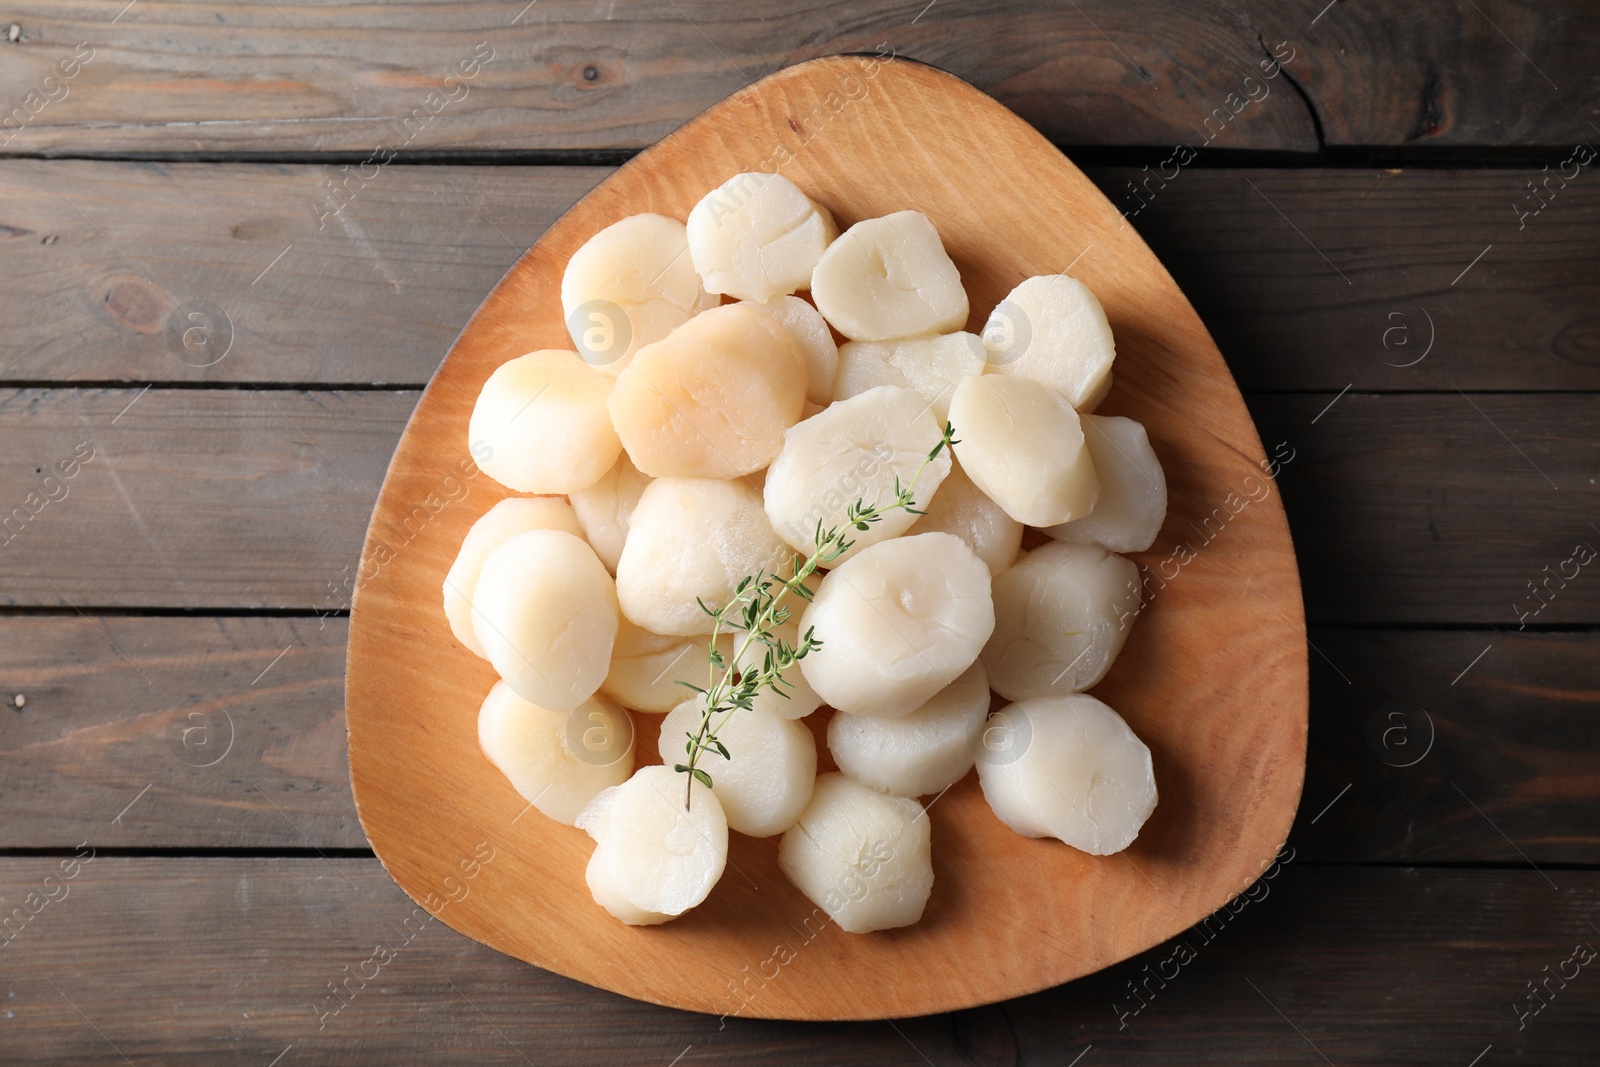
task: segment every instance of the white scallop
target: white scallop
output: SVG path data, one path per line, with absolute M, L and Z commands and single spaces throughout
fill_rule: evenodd
M 835 772 L 818 776 L 812 798 L 796 826 L 783 836 L 779 850 L 779 865 L 787 877 L 843 930 L 858 934 L 906 926 L 919 921 L 932 890 L 931 835 L 923 807 L 916 800 L 880 793 Z
M 950 402 L 956 386 L 964 379 L 984 372 L 986 355 L 982 340 L 975 334 L 960 332 L 940 335 L 881 342 L 848 342 L 839 348 L 839 364 L 833 392 L 834 400 L 846 399 L 881 385 L 894 385 L 914 389 L 929 403 L 936 419 L 942 424 L 947 420 Z
M 481 469 L 502 484 L 520 492 L 536 494 L 562 494 L 587 488 L 601 479 L 616 460 L 622 446 L 606 407 L 611 380 L 585 363 L 573 352 L 543 349 L 505 362 L 490 375 L 479 395 L 469 420 L 468 441 Z
M 829 749 L 840 770 L 851 778 L 872 788 L 903 796 L 918 796 L 940 792 L 961 779 L 973 766 L 978 740 L 990 707 L 990 693 L 982 663 L 974 663 L 961 677 L 910 713 L 895 720 L 837 713 L 830 722 L 827 737 Z
M 796 296 L 781 296 L 756 306 L 776 318 L 798 341 L 805 356 L 808 372 L 807 400 L 809 404 L 827 405 L 831 400 L 839 363 L 839 348 L 825 319 L 810 303 Z
M 972 482 L 1014 519 L 1029 526 L 1049 526 L 1082 517 L 1094 508 L 1100 488 L 1086 444 L 1078 415 L 1059 392 L 1028 377 L 988 374 L 966 379 L 956 389 L 950 408 L 950 422 L 956 429 L 955 454 Z
M 706 689 L 710 670 L 708 638 L 702 635 L 686 636 L 657 634 L 641 628 L 622 615 L 613 649 L 609 670 L 600 690 L 632 710 L 661 714 L 669 712 L 691 692 L 678 682 L 684 680 Z M 733 636 L 724 634 L 718 639 L 718 648 L 725 658 L 734 655 Z
M 816 776 L 817 751 L 812 733 L 803 723 L 786 719 L 759 707 L 719 713 L 712 725 L 717 739 L 729 750 L 728 759 L 711 749 L 705 750 L 696 765 L 712 778 L 712 790 L 721 804 L 730 829 L 754 837 L 768 837 L 785 831 L 794 824 L 809 801 Z M 704 699 L 696 696 L 681 704 L 663 718 L 657 747 L 664 765 L 670 767 L 687 762 L 686 740 L 700 728 Z
M 618 562 L 616 588 L 622 611 L 634 623 L 661 635 L 710 634 L 714 622 L 696 600 L 715 610 L 730 600 L 739 581 L 763 570 L 770 572 L 791 560 L 791 551 L 771 529 L 758 494 L 743 482 L 693 478 L 658 478 L 647 487 L 632 514 L 628 538 Z
M 487 758 L 504 774 L 519 794 L 543 814 L 568 826 L 574 825 L 578 812 L 603 790 L 626 780 L 633 771 L 634 731 L 628 712 L 602 697 L 594 697 L 570 711 L 553 711 L 525 701 L 503 681 L 495 683 L 480 709 L 478 721 L 479 744 Z
M 697 786 L 686 808 L 684 788 L 689 776 L 659 765 L 640 767 L 627 781 L 602 792 L 577 816 L 576 825 L 598 841 L 585 875 L 594 898 L 616 918 L 631 925 L 651 925 L 669 920 L 702 903 L 723 873 L 726 862 L 729 828 L 720 804 L 712 791 Z
M 641 347 L 660 340 L 697 313 L 720 304 L 718 297 L 705 292 L 689 254 L 685 224 L 659 214 L 633 214 L 598 232 L 571 256 L 563 273 L 561 291 L 563 317 L 582 360 L 615 376 Z
M 1082 421 L 1086 443 L 1100 486 L 1100 497 L 1091 513 L 1067 523 L 1047 528 L 1045 533 L 1057 540 L 1081 544 L 1096 544 L 1115 552 L 1146 551 L 1155 541 L 1167 514 L 1167 489 L 1164 474 L 1143 426 L 1130 418 L 1084 415 Z
M 970 307 L 957 269 L 949 257 L 931 220 L 917 211 L 903 211 L 857 223 L 832 243 L 817 264 L 810 287 L 818 310 L 842 334 L 854 341 L 880 341 L 960 330 L 966 323 Z
M 910 527 L 914 533 L 943 532 L 957 535 L 983 560 L 993 575 L 1002 572 L 1014 562 L 1019 552 L 1024 527 L 979 489 L 956 462 L 923 515 Z
M 766 512 L 774 530 L 796 551 L 809 556 L 814 548 L 818 522 L 825 529 L 844 526 L 848 507 L 859 501 L 883 507 L 894 502 L 896 478 L 903 487 L 915 480 L 913 505 L 924 510 L 951 468 L 948 448 L 923 469 L 928 453 L 941 441 L 942 429 L 926 401 L 912 389 L 884 385 L 833 405 L 787 431 L 781 451 L 768 470 L 763 494 Z M 914 513 L 896 508 L 866 530 L 851 530 L 852 546 L 840 559 L 845 561 L 868 546 L 902 534 L 918 518 Z
M 628 531 L 630 517 L 641 495 L 651 479 L 637 470 L 624 452 L 609 471 L 591 487 L 570 493 L 569 498 L 582 534 L 608 569 L 614 574 Z
M 997 625 L 982 654 L 991 687 L 1007 699 L 1016 700 L 1082 691 L 1096 685 L 1107 673 L 1126 641 L 1141 605 L 1137 568 L 1130 560 L 1097 547 L 1051 542 L 1023 555 L 1012 567 L 994 579 L 993 594 Z
M 983 331 L 992 372 L 1027 376 L 1047 384 L 1060 391 L 1077 410 L 1091 412 L 1109 390 L 1115 348 L 1111 330 L 1099 301 L 1084 283 L 1067 275 L 1049 275 L 1025 279 L 994 309 Z
M 996 715 L 1008 719 L 1005 729 L 1012 733 L 1012 743 L 997 751 L 988 751 L 978 762 L 979 779 L 985 796 L 997 817 L 1018 833 L 1030 837 L 1053 837 L 1092 855 L 1108 855 L 1129 847 L 1157 805 L 1157 792 L 1150 750 L 1115 711 L 1091 695 L 1078 694 L 1034 699 L 1011 704 Z
M 968 670 L 996 626 L 988 568 L 961 539 L 947 533 L 926 533 L 899 538 L 869 547 L 826 575 L 799 622 L 802 632 L 813 627 L 820 645 L 799 662 L 805 678 L 828 705 L 847 713 L 895 718 L 913 711 Z
M 790 180 L 778 174 L 746 172 L 734 176 L 700 200 L 689 214 L 687 225 L 688 246 L 694 269 L 700 274 L 706 291 L 748 301 L 764 301 L 809 287 L 812 272 L 827 246 L 839 235 L 831 214 L 808 197 Z
M 559 496 L 503 499 L 485 512 L 468 531 L 443 582 L 444 612 L 454 635 L 464 646 L 480 656 L 486 655 L 473 629 L 471 600 L 487 555 L 511 536 L 536 529 L 556 529 L 575 535 L 581 535 L 579 524 L 571 506 Z
M 619 616 L 614 582 L 590 547 L 578 537 L 559 530 L 534 530 L 509 537 L 486 557 L 472 600 L 474 631 L 489 661 L 519 696 L 542 707 L 566 712 L 593 696 L 607 674 Z

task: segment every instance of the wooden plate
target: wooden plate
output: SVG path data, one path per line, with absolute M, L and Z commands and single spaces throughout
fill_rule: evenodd
M 350 624 L 347 705 L 352 782 L 362 824 L 385 868 L 418 904 L 464 935 L 543 968 L 644 1001 L 721 1015 L 827 1020 L 908 1016 L 958 1009 L 1036 991 L 1117 963 L 1184 930 L 1248 887 L 1271 862 L 1291 825 L 1303 782 L 1308 698 L 1306 646 L 1295 556 L 1263 448 L 1227 367 L 1184 295 L 1131 227 L 1080 172 L 1022 120 L 970 86 L 929 66 L 874 57 L 836 56 L 791 66 L 732 96 L 629 162 L 580 201 L 511 269 L 470 321 L 423 396 L 395 453 L 369 530 Z M 470 523 L 507 493 L 470 463 L 465 427 L 480 386 L 498 364 L 535 348 L 568 348 L 558 291 L 565 261 L 594 232 L 631 213 L 652 211 L 683 219 L 698 198 L 737 172 L 777 168 L 833 211 L 841 225 L 911 207 L 936 224 L 972 298 L 972 331 L 1022 278 L 1071 270 L 1101 299 L 1117 338 L 1116 385 L 1101 411 L 1143 421 L 1169 476 L 1170 511 L 1161 539 L 1143 555 L 1148 603 L 1117 665 L 1097 691 L 1152 748 L 1161 803 L 1133 847 L 1103 859 L 1011 833 L 989 812 L 972 773 L 931 807 L 935 884 L 923 921 L 906 929 L 860 936 L 838 931 L 778 872 L 775 840 L 732 839 L 728 872 L 702 907 L 663 927 L 625 928 L 592 903 L 583 878 L 591 840 L 530 810 L 478 749 L 475 712 L 495 677 L 489 666 L 454 642 L 441 610 L 441 581 Z M 659 717 L 639 715 L 638 752 L 653 763 Z

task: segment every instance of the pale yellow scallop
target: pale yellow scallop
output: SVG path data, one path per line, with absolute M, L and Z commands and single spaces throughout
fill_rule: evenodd
M 735 478 L 768 466 L 782 446 L 784 432 L 800 420 L 808 385 L 806 359 L 792 332 L 754 305 L 730 304 L 699 314 L 663 340 L 642 349 L 619 376 L 607 402 L 612 422 L 634 466 L 651 477 Z
M 472 601 L 474 631 L 490 662 L 512 689 L 526 701 L 556 711 L 568 711 L 593 696 L 606 676 L 619 619 L 615 584 L 591 548 L 577 536 L 559 530 L 535 530 L 510 537 L 491 552 L 485 560 Z
M 509 498 L 499 502 L 477 520 L 466 534 L 443 584 L 444 612 L 454 635 L 464 646 L 480 656 L 486 655 L 473 629 L 471 603 L 484 563 L 490 553 L 506 540 L 517 534 L 540 529 L 556 529 L 581 537 L 580 527 L 571 505 L 559 497 Z
M 496 369 L 484 384 L 469 420 L 468 437 L 471 452 L 484 472 L 511 489 L 530 494 L 563 494 L 588 488 L 598 482 L 615 463 L 622 446 L 608 414 L 607 401 L 612 381 L 570 351 L 541 350 L 510 360 Z
M 721 303 L 718 297 L 705 291 L 688 253 L 687 232 L 684 223 L 655 213 L 631 215 L 595 234 L 569 258 L 561 281 L 562 314 L 577 351 L 584 361 L 614 377 L 641 348 L 663 338 L 694 315 Z

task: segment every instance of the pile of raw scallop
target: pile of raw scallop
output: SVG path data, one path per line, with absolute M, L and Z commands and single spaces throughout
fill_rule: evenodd
M 917 923 L 933 890 L 929 806 L 975 767 L 989 807 L 1010 830 L 1103 856 L 1128 847 L 1158 802 L 1150 751 L 1113 709 L 1084 692 L 1106 676 L 1141 606 L 1137 566 L 1121 554 L 1149 548 L 1166 517 L 1166 481 L 1141 424 L 1092 413 L 1111 388 L 1114 341 L 1100 302 L 1082 282 L 1063 274 L 1024 279 L 991 314 L 981 336 L 964 331 L 971 309 L 961 278 L 932 221 L 914 210 L 859 221 L 841 234 L 829 210 L 781 175 L 744 173 L 709 193 L 683 221 L 651 213 L 627 217 L 593 235 L 567 262 L 560 297 L 574 349 L 535 351 L 501 364 L 482 385 L 467 438 L 480 469 L 519 495 L 496 504 L 472 526 L 444 583 L 444 609 L 455 636 L 501 675 L 478 712 L 481 748 L 529 807 L 596 840 L 585 878 L 596 902 L 624 924 L 659 924 L 703 903 L 725 870 L 730 832 L 780 839 L 784 874 L 843 930 L 860 933 Z M 717 731 L 727 757 L 709 749 L 699 758 L 710 788 L 678 771 L 705 704 L 679 681 L 709 688 L 712 615 L 749 575 L 789 575 L 853 504 L 891 505 L 899 486 L 912 485 L 914 510 L 890 509 L 815 576 L 775 635 L 796 646 L 808 630 L 821 643 Z M 659 716 L 659 764 L 635 766 L 635 716 Z M 803 718 L 822 712 L 835 772 L 818 775 L 815 737 Z M 741 635 L 715 641 L 730 663 Z M 956 442 L 928 459 L 949 424 Z

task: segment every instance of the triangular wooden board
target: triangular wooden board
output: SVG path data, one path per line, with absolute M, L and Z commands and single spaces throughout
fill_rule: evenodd
M 628 163 L 581 200 L 513 267 L 474 315 L 421 399 L 393 459 L 368 534 L 351 621 L 347 690 L 351 775 L 361 821 L 381 862 L 407 893 L 457 931 L 524 961 L 630 997 L 717 1015 L 828 1020 L 908 1016 L 958 1009 L 1028 993 L 1104 968 L 1170 938 L 1236 896 L 1267 868 L 1290 829 L 1303 782 L 1308 696 L 1306 645 L 1295 554 L 1264 451 L 1229 370 L 1188 301 L 1132 228 L 1078 169 L 1018 117 L 959 79 L 924 65 L 870 56 L 834 56 L 787 68 L 728 98 Z M 776 868 L 776 842 L 734 837 L 728 871 L 705 905 L 664 927 L 625 928 L 592 903 L 583 878 L 591 840 L 527 807 L 478 749 L 475 712 L 495 677 L 490 667 L 455 642 L 441 612 L 441 580 L 469 524 L 506 492 L 469 463 L 466 424 L 482 382 L 500 362 L 539 348 L 568 348 L 558 289 L 565 261 L 593 233 L 626 215 L 650 210 L 683 219 L 698 198 L 737 172 L 776 168 L 833 211 L 841 226 L 906 208 L 934 220 L 972 298 L 972 330 L 1022 278 L 1067 270 L 1090 285 L 1105 307 L 1118 343 L 1114 390 L 1100 411 L 1143 421 L 1170 479 L 1170 515 L 1155 548 L 1134 558 L 1147 565 L 1149 602 L 1114 670 L 1095 692 L 1123 715 L 1153 751 L 1161 803 L 1133 847 L 1102 859 L 1011 833 L 988 811 L 973 773 L 931 806 L 936 885 L 921 923 L 861 937 L 833 928 Z M 658 717 L 639 715 L 638 752 L 653 763 Z

